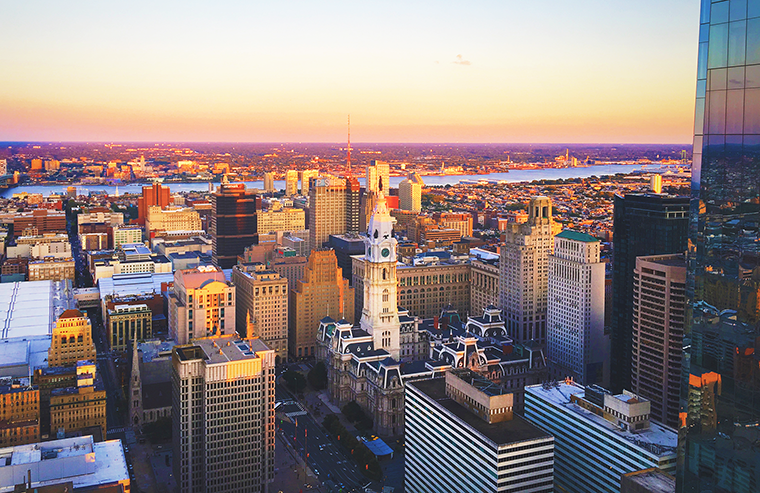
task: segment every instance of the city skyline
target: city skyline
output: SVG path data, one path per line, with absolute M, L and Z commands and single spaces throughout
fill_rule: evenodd
M 52 3 L 34 11 L 25 4 L 9 5 L 0 23 L 0 43 L 15 48 L 4 55 L 6 77 L 0 85 L 0 140 L 111 141 L 342 142 L 346 135 L 346 114 L 352 115 L 352 140 L 359 142 L 612 142 L 689 143 L 692 132 L 698 5 L 682 0 L 665 4 L 648 1 L 630 7 L 622 2 L 593 2 L 580 6 L 555 1 L 532 5 L 485 2 L 463 9 L 453 4 L 432 4 L 361 6 L 342 4 L 256 5 L 228 2 L 214 8 L 184 4 L 180 12 L 168 5 L 129 4 L 131 8 L 85 3 L 65 7 Z

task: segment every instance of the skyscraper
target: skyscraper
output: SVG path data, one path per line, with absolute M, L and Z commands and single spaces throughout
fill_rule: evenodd
M 298 171 L 294 170 L 288 170 L 286 173 L 286 183 L 285 196 L 293 196 L 297 195 L 298 191 Z
M 170 205 L 171 199 L 170 188 L 159 183 L 154 183 L 150 186 L 146 186 L 142 188 L 142 194 L 138 199 L 138 224 L 144 224 L 148 211 L 151 206 L 158 206 L 162 208 Z
M 266 192 L 270 193 L 274 192 L 274 172 L 266 172 L 264 175 L 263 185 Z
M 274 422 L 274 378 L 275 354 L 260 339 L 242 340 L 233 335 L 197 339 L 191 344 L 174 347 L 172 358 L 172 439 L 175 452 L 173 456 L 173 471 L 180 491 L 188 493 L 239 492 L 265 492 L 274 478 L 275 429 Z
M 390 189 L 390 177 L 389 164 L 383 161 L 373 160 L 366 166 L 366 191 L 376 193 L 381 190 L 388 196 Z
M 422 188 L 424 184 L 418 173 L 414 172 L 408 175 L 408 177 L 399 184 L 399 209 L 416 212 L 421 212 L 421 204 Z
M 681 253 L 686 250 L 686 243 L 689 197 L 660 194 L 645 193 L 639 194 L 616 195 L 614 199 L 613 280 L 611 351 L 611 360 L 617 363 L 611 366 L 610 388 L 616 392 L 631 388 L 632 337 L 633 331 L 633 274 L 636 263 L 636 257 L 643 256 Z
M 337 320 L 343 319 L 354 320 L 354 294 L 347 279 L 343 278 L 338 267 L 337 259 L 333 250 L 313 250 L 310 256 L 302 279 L 297 282 L 295 287 L 290 293 L 290 307 L 288 343 L 291 357 L 300 358 L 314 355 L 317 331 L 321 318 L 331 317 Z
M 757 490 L 760 483 L 760 455 L 756 445 L 760 439 L 760 339 L 760 312 L 758 302 L 760 290 L 760 179 L 760 2 L 734 0 L 717 2 L 704 0 L 702 4 L 697 79 L 697 90 L 687 277 L 687 309 L 681 397 L 682 455 L 679 459 L 678 486 L 679 491 L 749 492 Z
M 51 345 L 48 354 L 48 366 L 52 367 L 69 366 L 75 366 L 79 360 L 96 361 L 96 351 L 92 337 L 92 326 L 89 318 L 77 309 L 70 309 L 63 312 L 56 322 L 56 325 L 52 332 Z
M 527 222 L 519 224 L 508 224 L 508 228 L 505 232 L 505 243 L 501 246 L 500 261 L 500 307 L 505 314 L 507 331 L 514 340 L 521 343 L 532 341 L 545 345 L 546 339 L 546 318 L 548 275 L 548 258 L 553 249 L 552 216 L 552 203 L 548 197 L 533 197 L 529 205 L 529 216 Z
M 549 256 L 547 311 L 547 356 L 550 374 L 556 379 L 572 378 L 583 385 L 604 384 L 608 373 L 609 340 L 604 333 L 604 312 L 605 264 L 600 261 L 600 241 L 587 234 L 566 229 L 554 237 L 554 253 Z
M 318 249 L 326 245 L 331 234 L 358 233 L 359 221 L 358 207 L 359 203 L 359 192 L 358 181 L 352 178 L 348 179 L 331 177 L 321 177 L 316 180 L 309 193 L 309 240 L 311 249 Z
M 225 175 L 219 188 L 211 197 L 212 207 L 212 212 L 210 224 L 210 233 L 213 243 L 213 253 L 212 257 L 214 265 L 218 266 L 224 269 L 230 268 L 236 264 L 238 255 L 242 255 L 245 248 L 258 243 L 257 212 L 260 208 L 260 199 L 253 192 L 247 191 L 244 184 L 229 184 Z
M 308 196 L 314 181 L 319 175 L 319 170 L 312 169 L 310 170 L 304 170 L 299 172 L 301 184 L 301 195 Z
M 674 255 L 637 257 L 634 275 L 634 306 L 632 360 L 632 391 L 651 401 L 653 418 L 675 428 L 678 422 L 683 336 L 685 321 L 685 289 L 686 263 L 683 253 Z

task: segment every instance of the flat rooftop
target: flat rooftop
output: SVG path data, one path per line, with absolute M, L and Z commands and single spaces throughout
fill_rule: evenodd
M 210 337 L 194 340 L 191 345 L 180 347 L 176 349 L 181 360 L 186 361 L 197 359 L 202 359 L 206 361 L 206 365 L 227 363 L 233 361 L 238 361 L 257 357 L 256 352 L 269 351 L 270 349 L 264 342 L 259 339 L 254 339 L 246 340 L 240 339 L 233 335 L 226 335 L 224 336 Z
M 122 445 L 120 439 L 94 443 L 92 435 L 4 448 L 0 449 L 0 493 L 13 492 L 15 485 L 23 483 L 27 476 L 27 470 L 31 470 L 32 486 L 37 488 L 56 484 L 67 481 L 72 481 L 75 490 L 129 481 L 129 475 Z
M 624 474 L 621 479 L 621 491 L 645 491 L 651 493 L 674 493 L 676 490 L 676 482 L 674 477 L 656 468 L 653 468 Z
M 73 290 L 71 281 L 26 281 L 24 282 L 4 283 L 0 284 L 0 339 L 50 335 L 57 319 L 65 310 L 77 308 L 73 296 Z
M 116 296 L 120 297 L 132 295 L 143 295 L 147 294 L 162 293 L 161 289 L 162 283 L 174 283 L 174 273 L 138 273 L 136 274 L 117 274 L 109 278 L 100 278 L 97 283 L 100 294 L 101 302 L 108 295 Z
M 445 379 L 441 378 L 436 379 L 413 381 L 406 384 L 414 387 L 436 403 L 441 407 L 458 418 L 466 424 L 498 446 L 551 437 L 550 433 L 547 433 L 515 413 L 512 420 L 490 424 L 480 418 L 447 396 L 445 390 Z
M 570 396 L 575 395 L 581 398 L 585 396 L 585 388 L 575 383 L 568 384 L 563 382 L 559 382 L 555 385 L 546 385 L 540 384 L 525 387 L 525 392 L 576 415 L 578 419 L 584 420 L 595 426 L 630 442 L 632 446 L 640 447 L 659 456 L 675 454 L 678 440 L 677 431 L 655 421 L 650 421 L 650 428 L 636 433 L 621 430 L 618 426 L 570 401 Z
M 51 335 L 42 335 L 40 336 L 0 339 L 0 376 L 5 377 L 26 377 L 37 368 L 46 368 L 48 365 L 47 361 L 49 349 L 51 345 Z

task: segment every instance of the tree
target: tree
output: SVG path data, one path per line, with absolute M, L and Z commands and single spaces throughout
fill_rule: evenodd
M 283 378 L 291 391 L 298 393 L 302 392 L 306 385 L 306 380 L 302 374 L 293 370 L 288 370 L 283 374 Z
M 307 377 L 309 383 L 313 389 L 317 390 L 321 390 L 327 387 L 327 383 L 328 379 L 326 367 L 324 363 L 320 361 L 308 372 Z
M 364 413 L 361 408 L 356 401 L 349 401 L 341 410 L 345 417 L 352 423 L 356 421 L 365 418 Z

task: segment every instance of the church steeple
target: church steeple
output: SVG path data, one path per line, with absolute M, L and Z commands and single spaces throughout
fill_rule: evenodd
M 133 345 L 132 366 L 130 380 L 129 402 L 130 418 L 130 425 L 138 429 L 142 425 L 143 419 L 142 390 L 140 370 L 140 359 L 137 341 L 137 331 L 135 331 L 132 344 Z

